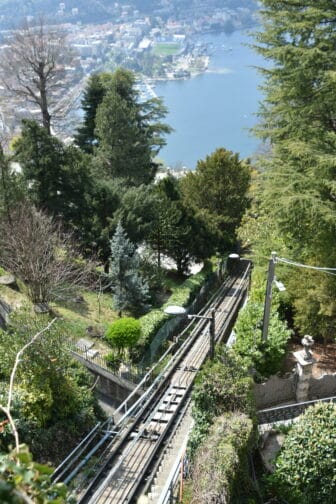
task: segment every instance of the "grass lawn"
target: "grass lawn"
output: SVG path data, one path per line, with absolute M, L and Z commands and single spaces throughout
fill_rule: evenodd
M 152 50 L 155 56 L 164 57 L 174 55 L 178 53 L 180 49 L 180 45 L 177 43 L 159 43 L 154 46 Z

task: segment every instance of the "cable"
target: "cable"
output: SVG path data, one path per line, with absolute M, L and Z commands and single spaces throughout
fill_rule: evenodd
M 281 262 L 289 265 L 312 270 L 324 272 L 328 274 L 335 275 L 336 275 L 336 268 L 321 267 L 308 265 L 301 263 L 296 262 L 285 258 L 277 257 L 276 258 L 276 262 Z

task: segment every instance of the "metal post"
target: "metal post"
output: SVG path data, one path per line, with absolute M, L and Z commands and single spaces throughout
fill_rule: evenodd
M 269 262 L 267 281 L 265 300 L 264 309 L 263 322 L 262 337 L 265 342 L 268 336 L 268 332 L 270 316 L 271 309 L 272 293 L 272 286 L 274 278 L 275 272 L 276 252 L 272 252 L 270 261 Z
M 215 309 L 212 309 L 211 312 L 210 327 L 209 331 L 210 339 L 209 352 L 209 356 L 210 360 L 214 360 L 214 356 L 215 338 Z

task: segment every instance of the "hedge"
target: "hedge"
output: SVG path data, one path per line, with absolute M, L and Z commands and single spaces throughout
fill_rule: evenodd
M 209 277 L 212 272 L 212 264 L 207 262 L 199 273 L 191 276 L 182 284 L 176 288 L 162 308 L 153 310 L 140 318 L 141 332 L 141 337 L 138 342 L 138 354 L 140 354 L 148 347 L 158 331 L 167 320 L 170 317 L 164 313 L 164 309 L 168 306 L 173 305 L 184 306 L 188 306 L 195 297 L 202 286 Z

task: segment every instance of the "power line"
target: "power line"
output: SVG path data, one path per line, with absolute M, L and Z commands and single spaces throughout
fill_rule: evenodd
M 278 257 L 276 257 L 276 262 L 281 262 L 288 265 L 297 267 L 302 268 L 309 269 L 322 272 L 333 275 L 336 275 L 336 268 L 323 267 L 307 265 L 302 263 L 296 262 L 289 259 Z

